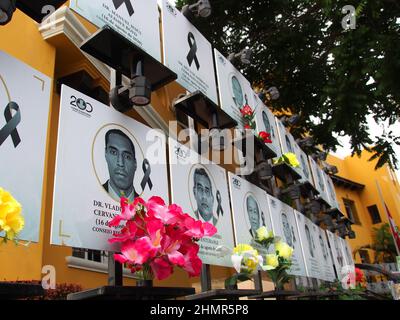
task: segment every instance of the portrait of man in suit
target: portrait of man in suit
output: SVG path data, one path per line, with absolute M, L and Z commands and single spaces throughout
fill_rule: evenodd
M 290 140 L 288 136 L 289 135 L 285 135 L 286 147 L 287 145 L 288 152 L 293 153 L 294 153 L 292 145 Z
M 193 192 L 196 202 L 197 208 L 194 213 L 196 218 L 216 225 L 219 219 L 214 215 L 213 209 L 214 205 L 214 197 L 211 180 L 207 172 L 204 168 L 196 168 L 193 177 L 194 181 Z
M 253 239 L 256 235 L 256 231 L 261 227 L 261 219 L 259 206 L 255 198 L 251 195 L 247 197 L 246 202 L 246 207 L 249 220 L 250 224 L 250 228 L 251 227 L 249 231 Z
M 286 213 L 282 212 L 281 216 L 282 220 L 282 228 L 286 241 L 286 242 L 289 246 L 293 248 L 294 246 L 295 239 L 294 234 L 292 227 L 289 222 Z
M 273 127 L 274 126 L 271 126 L 268 116 L 266 112 L 267 111 L 263 111 L 262 113 L 262 117 L 266 132 L 270 134 L 273 140 L 274 138 L 275 140 L 275 133 Z
M 123 132 L 117 129 L 110 129 L 105 136 L 105 158 L 107 163 L 109 178 L 103 185 L 104 188 L 114 200 L 119 201 L 121 197 L 125 197 L 130 201 L 132 201 L 139 196 L 135 189 L 133 184 L 137 165 L 135 147 L 131 139 Z
M 309 228 L 306 224 L 305 227 L 305 231 L 306 237 L 308 244 L 309 251 L 312 258 L 313 257 L 314 259 L 315 255 L 314 253 L 315 245 L 311 235 Z
M 320 246 L 322 251 L 324 260 L 327 261 L 328 259 L 328 250 L 323 239 L 322 235 L 320 233 L 319 238 Z

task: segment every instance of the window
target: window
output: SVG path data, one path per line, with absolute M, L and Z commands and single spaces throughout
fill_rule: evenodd
M 108 256 L 106 251 L 89 250 L 76 248 L 73 248 L 72 256 L 78 258 L 85 259 L 90 261 L 103 263 L 107 264 L 108 260 Z
M 361 263 L 366 264 L 370 264 L 370 260 L 369 255 L 367 250 L 360 250 L 358 251 L 361 259 Z
M 347 199 L 343 199 L 344 204 L 347 215 L 350 221 L 351 221 L 355 224 L 361 225 L 358 215 L 354 201 Z
M 377 224 L 382 222 L 379 211 L 376 205 L 372 205 L 372 206 L 367 207 L 369 213 L 371 217 L 373 224 Z

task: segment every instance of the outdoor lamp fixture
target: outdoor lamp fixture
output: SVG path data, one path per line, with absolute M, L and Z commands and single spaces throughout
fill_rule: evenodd
M 324 166 L 323 170 L 328 174 L 330 174 L 334 175 L 338 173 L 339 171 L 337 167 L 333 165 L 330 165 L 324 162 L 323 163 L 323 168 Z
M 302 148 L 307 147 L 312 147 L 314 144 L 314 139 L 312 137 L 308 137 L 303 139 L 298 139 L 297 141 L 298 145 Z
M 311 201 L 305 205 L 305 209 L 310 212 L 310 213 L 314 215 L 318 214 L 321 210 L 321 205 L 317 200 L 313 200 Z
M 328 153 L 320 150 L 317 150 L 316 152 L 311 155 L 311 156 L 315 161 L 319 160 L 324 161 L 326 161 Z
M 280 94 L 279 90 L 275 87 L 271 87 L 266 91 L 269 98 L 269 100 L 278 100 L 280 96 Z
M 299 122 L 301 118 L 300 115 L 296 114 L 289 117 L 287 116 L 282 117 L 281 120 L 285 127 L 286 126 L 291 126 L 295 125 Z
M 131 108 L 131 106 L 147 106 L 151 101 L 151 84 L 143 74 L 143 65 L 142 61 L 138 61 L 136 67 L 136 72 L 132 72 L 132 77 L 129 82 L 128 86 L 121 85 L 117 86 L 110 91 L 110 101 L 115 109 L 121 112 L 125 112 Z
M 16 9 L 16 0 L 0 0 L 0 25 L 5 25 L 11 21 L 13 14 Z
M 250 64 L 251 62 L 252 54 L 252 50 L 246 48 L 244 49 L 238 53 L 233 53 L 229 54 L 228 59 L 232 64 L 235 60 L 239 60 L 244 64 Z
M 317 218 L 314 222 L 318 225 L 320 226 L 322 223 L 324 224 L 331 230 L 335 228 L 335 224 L 331 216 L 327 214 L 323 214 L 323 215 Z
M 181 11 L 184 16 L 190 21 L 192 21 L 195 17 L 199 17 L 206 18 L 210 16 L 212 12 L 211 6 L 208 0 L 200 0 L 196 3 L 191 5 L 184 5 Z
M 266 181 L 272 178 L 273 177 L 272 166 L 266 161 L 262 161 L 256 166 L 255 171 L 257 174 L 258 178 L 262 181 Z

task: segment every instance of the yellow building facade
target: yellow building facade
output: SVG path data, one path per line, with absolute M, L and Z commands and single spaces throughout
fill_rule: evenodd
M 23 246 L 16 246 L 11 243 L 0 247 L 0 280 L 39 280 L 43 277 L 42 270 L 43 266 L 55 266 L 57 283 L 70 283 L 79 284 L 86 288 L 91 288 L 108 284 L 107 267 L 101 258 L 86 262 L 79 261 L 71 248 L 50 245 L 50 237 L 57 138 L 60 95 L 58 88 L 59 80 L 69 76 L 83 72 L 90 77 L 93 88 L 99 88 L 108 93 L 110 80 L 110 68 L 94 59 L 84 55 L 78 48 L 82 41 L 95 31 L 95 27 L 66 7 L 62 7 L 55 14 L 54 18 L 39 25 L 17 9 L 10 24 L 0 27 L 0 49 L 29 65 L 53 79 L 53 87 L 48 127 L 39 242 Z M 383 222 L 388 221 L 376 187 L 377 182 L 382 190 L 385 201 L 396 221 L 400 226 L 400 186 L 393 173 L 386 167 L 375 172 L 374 164 L 367 161 L 368 155 L 364 152 L 361 158 L 347 158 L 343 160 L 330 156 L 328 162 L 340 168 L 338 176 L 366 186 L 361 190 L 351 190 L 338 185 L 336 190 L 342 211 L 346 213 L 345 205 L 342 199 L 352 200 L 356 207 L 360 224 L 356 224 L 353 228 L 357 235 L 356 240 L 349 240 L 353 248 L 370 243 L 373 224 L 366 208 L 376 204 Z M 175 82 L 153 93 L 151 106 L 137 111 L 131 110 L 128 115 L 152 127 L 168 132 L 168 122 L 175 119 L 175 114 L 170 106 L 174 98 L 186 91 Z M 199 279 L 189 279 L 184 272 L 177 270 L 171 278 L 163 282 L 163 286 L 200 286 Z M 211 267 L 213 287 L 222 287 L 224 279 L 231 275 L 232 270 L 219 267 Z M 135 283 L 127 271 L 123 283 L 127 285 Z M 272 286 L 266 282 L 264 289 Z
M 388 218 L 385 207 L 385 203 L 397 226 L 400 226 L 400 186 L 395 172 L 387 165 L 375 171 L 376 161 L 368 161 L 372 154 L 364 150 L 360 157 L 354 156 L 349 156 L 343 159 L 330 155 L 327 160 L 328 163 L 337 166 L 339 172 L 333 179 L 341 211 L 354 222 L 352 228 L 356 233 L 356 239 L 350 239 L 349 242 L 353 251 L 362 246 L 370 244 L 373 242 L 372 234 L 373 228 L 378 228 L 383 224 L 388 222 Z M 365 258 L 372 262 L 374 258 L 374 253 L 370 250 Z M 357 253 L 356 261 L 361 262 L 361 257 Z

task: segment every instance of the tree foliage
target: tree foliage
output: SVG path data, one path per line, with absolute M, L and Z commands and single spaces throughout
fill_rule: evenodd
M 360 154 L 365 147 L 374 153 L 373 161 L 378 158 L 378 168 L 386 163 L 397 168 L 397 161 L 393 146 L 396 142 L 400 146 L 399 132 L 385 135 L 368 134 L 367 116 L 372 115 L 378 123 L 394 124 L 400 115 L 400 2 L 396 0 L 246 0 L 210 0 L 213 12 L 209 19 L 196 19 L 195 24 L 199 29 L 221 53 L 227 55 L 232 52 L 238 52 L 246 46 L 254 50 L 253 63 L 249 66 L 241 66 L 242 71 L 254 86 L 261 85 L 265 87 L 276 86 L 281 94 L 280 99 L 268 105 L 274 110 L 278 111 L 287 108 L 292 112 L 301 114 L 301 122 L 291 130 L 296 138 L 310 132 L 315 138 L 316 142 L 328 150 L 335 150 L 339 143 L 337 137 L 350 135 L 353 153 Z M 356 9 L 356 29 L 343 30 L 342 21 L 348 12 L 342 13 L 342 8 L 347 5 L 353 5 Z M 196 0 L 177 0 L 178 8 L 188 3 L 193 4 Z

